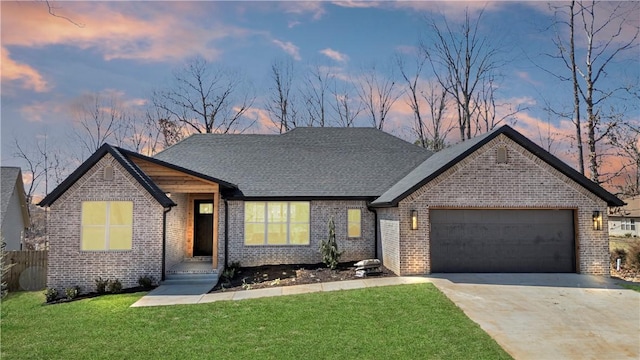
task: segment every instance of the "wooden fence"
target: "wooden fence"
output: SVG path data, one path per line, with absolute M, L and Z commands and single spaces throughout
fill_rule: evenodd
M 48 259 L 48 251 L 5 251 L 5 264 L 10 266 L 9 270 L 4 276 L 2 281 L 7 283 L 9 291 L 22 291 L 20 290 L 32 291 L 45 289 L 46 285 L 46 279 Z

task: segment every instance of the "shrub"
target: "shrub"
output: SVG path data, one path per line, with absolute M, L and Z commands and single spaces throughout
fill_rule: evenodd
M 338 249 L 335 233 L 335 224 L 332 216 L 328 223 L 328 240 L 322 240 L 320 246 L 320 251 L 322 255 L 322 260 L 329 268 L 334 269 L 339 265 L 339 259 L 342 254 Z
M 628 248 L 627 253 L 626 263 L 631 269 L 640 270 L 640 242 L 635 242 Z
M 79 295 L 80 291 L 80 287 L 78 286 L 74 286 L 70 288 L 66 288 L 65 290 L 66 298 L 70 300 L 75 298 Z
M 6 244 L 4 241 L 4 236 L 0 240 L 0 278 L 4 279 L 5 275 L 14 264 L 6 264 L 5 251 Z M 4 298 L 8 293 L 8 284 L 0 280 L 0 298 Z
M 138 280 L 138 284 L 142 287 L 146 289 L 149 289 L 153 287 L 155 283 L 155 279 L 151 276 L 145 275 L 144 276 L 140 276 Z
M 108 289 L 110 293 L 115 293 L 113 294 L 120 293 L 122 290 L 122 286 L 121 282 L 117 279 L 108 282 Z
M 624 266 L 627 257 L 627 253 L 626 250 L 618 248 L 613 249 L 610 254 L 610 259 L 611 265 L 614 269 L 616 266 L 616 261 L 619 257 L 621 260 L 621 264 Z
M 628 238 L 629 238 L 633 235 L 630 233 L 625 233 L 624 236 Z
M 46 302 L 51 302 L 55 301 L 58 297 L 58 293 L 57 289 L 53 288 L 47 288 L 44 293 L 44 294 L 46 298 Z
M 104 280 L 100 277 L 99 277 L 95 279 L 96 287 L 96 292 L 99 294 L 105 294 L 106 292 L 107 287 L 109 283 L 109 281 L 108 279 Z

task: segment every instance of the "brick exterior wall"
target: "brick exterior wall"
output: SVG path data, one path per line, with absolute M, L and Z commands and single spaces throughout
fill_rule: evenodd
M 429 232 L 429 207 L 466 208 L 557 208 L 574 209 L 577 250 L 577 265 L 580 273 L 602 275 L 609 275 L 609 257 L 607 225 L 607 205 L 604 201 L 547 164 L 505 136 L 500 135 L 429 183 L 420 188 L 399 203 L 397 210 L 400 230 L 400 262 L 399 271 L 395 271 L 397 267 L 392 261 L 390 269 L 401 275 L 430 274 Z M 603 216 L 603 230 L 597 231 L 592 228 L 592 213 L 598 209 Z M 501 146 L 507 146 L 508 164 L 496 164 L 496 149 Z M 412 209 L 418 210 L 419 230 L 410 230 L 410 213 Z M 383 248 L 391 252 L 396 251 L 394 241 L 389 244 L 383 244 Z
M 377 210 L 379 224 L 378 229 L 378 246 L 380 250 L 378 254 L 386 268 L 397 274 L 400 274 L 400 226 L 397 208 L 382 208 Z
M 186 251 L 185 238 L 187 222 L 188 204 L 188 199 L 187 194 L 181 193 L 172 193 L 171 196 L 172 201 L 178 205 L 174 207 L 167 214 L 166 254 L 166 270 L 170 269 L 176 264 L 182 261 L 185 257 Z
M 375 214 L 367 209 L 366 201 L 336 201 L 325 200 L 321 201 L 310 201 L 310 245 L 298 245 L 244 246 L 244 201 L 229 201 L 229 262 L 238 261 L 244 266 L 256 266 L 270 264 L 309 264 L 318 263 L 322 261 L 319 249 L 320 242 L 328 237 L 327 224 L 330 216 L 333 216 L 336 228 L 336 236 L 339 250 L 344 252 L 340 259 L 341 262 L 356 261 L 373 257 L 375 252 Z M 362 238 L 347 238 L 347 209 L 356 209 L 362 209 Z M 224 204 L 221 204 L 221 229 L 220 254 L 224 254 Z
M 50 246 L 48 262 L 47 287 L 55 288 L 64 295 L 64 289 L 78 285 L 83 293 L 95 291 L 95 279 L 99 277 L 120 280 L 124 288 L 136 286 L 139 276 L 146 275 L 161 279 L 162 227 L 163 207 L 129 175 L 111 155 L 107 154 L 59 198 L 51 206 L 49 216 L 49 238 Z M 81 201 L 133 201 L 133 232 L 132 251 L 80 251 L 81 217 Z M 110 181 L 103 180 L 103 168 L 110 164 L 114 169 L 114 178 Z

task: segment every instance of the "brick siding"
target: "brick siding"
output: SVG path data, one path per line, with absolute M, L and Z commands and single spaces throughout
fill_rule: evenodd
M 165 265 L 167 270 L 183 260 L 187 253 L 185 241 L 186 228 L 187 224 L 188 202 L 188 198 L 187 194 L 181 193 L 172 193 L 171 198 L 177 205 L 170 210 L 167 214 L 166 254 L 166 263 Z
M 244 246 L 244 201 L 229 201 L 229 262 L 238 261 L 244 266 L 256 266 L 270 264 L 310 264 L 322 262 L 319 246 L 321 241 L 327 238 L 328 234 L 327 224 L 330 216 L 333 216 L 336 229 L 336 236 L 339 250 L 344 252 L 339 261 L 356 261 L 373 257 L 375 252 L 375 214 L 367 209 L 366 201 L 335 201 L 325 200 L 321 201 L 310 201 L 310 245 L 286 245 Z M 362 238 L 347 238 L 347 209 L 362 209 Z M 221 236 L 220 246 L 220 254 L 224 253 L 224 240 Z M 224 216 L 221 215 L 221 229 L 224 229 Z M 225 208 L 221 206 L 221 214 Z
M 112 279 L 119 279 L 125 288 L 136 286 L 139 276 L 146 275 L 160 279 L 161 271 L 162 237 L 162 218 L 163 208 L 132 176 L 108 153 L 51 205 L 49 216 L 49 236 L 50 246 L 48 263 L 47 286 L 53 288 L 64 294 L 64 289 L 78 285 L 83 293 L 95 291 L 95 278 Z M 81 201 L 133 201 L 133 232 L 132 251 L 80 251 L 81 217 Z M 109 181 L 103 180 L 103 169 L 107 164 L 114 167 L 114 179 Z
M 505 136 L 500 135 L 429 183 L 420 188 L 399 203 L 396 214 L 399 218 L 400 235 L 399 256 L 401 263 L 397 272 L 395 263 L 391 263 L 392 270 L 403 275 L 430 274 L 429 232 L 429 207 L 466 208 L 531 208 L 548 209 L 557 208 L 574 209 L 576 221 L 577 263 L 580 273 L 602 275 L 609 275 L 609 261 L 606 202 L 599 198 Z M 593 230 L 591 217 L 594 210 L 599 210 L 603 217 L 603 230 Z M 496 164 L 496 149 L 505 145 L 508 150 L 508 162 L 504 164 Z M 410 213 L 413 209 L 418 210 L 419 230 L 410 230 Z M 384 250 L 396 252 L 395 242 L 383 245 Z

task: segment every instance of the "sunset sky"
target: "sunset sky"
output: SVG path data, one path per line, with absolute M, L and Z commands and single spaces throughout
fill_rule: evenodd
M 568 119 L 560 119 L 544 110 L 546 103 L 567 110 L 571 108 L 571 84 L 559 81 L 540 68 L 564 72 L 563 64 L 544 55 L 557 53 L 552 40 L 553 13 L 546 2 L 351 2 L 73 2 L 51 1 L 56 16 L 51 16 L 45 2 L 39 1 L 1 1 L 1 159 L 3 165 L 22 166 L 14 156 L 14 138 L 25 144 L 34 143 L 47 134 L 50 146 L 72 146 L 73 105 L 88 95 L 97 93 L 114 97 L 132 111 L 139 111 L 147 105 L 153 91 L 168 86 L 173 71 L 197 54 L 212 63 L 239 71 L 249 80 L 257 99 L 249 116 L 257 123 L 247 132 L 274 133 L 273 128 L 269 127 L 264 103 L 268 95 L 270 67 L 274 60 L 291 59 L 297 74 L 303 74 L 311 66 L 329 66 L 336 77 L 346 79 L 373 65 L 382 72 L 387 71 L 396 54 L 409 58 L 422 41 L 428 37 L 426 18 L 444 16 L 451 25 L 458 26 L 467 7 L 472 14 L 481 9 L 485 11 L 480 30 L 499 45 L 505 65 L 500 69 L 501 77 L 497 93 L 500 103 L 526 107 L 510 124 L 542 146 L 547 130 L 558 138 L 551 151 L 575 167 L 567 137 L 574 132 Z M 607 69 L 602 85 L 614 87 L 618 84 L 638 84 L 640 75 L 640 50 L 637 39 L 635 48 L 620 55 Z M 413 115 L 402 97 L 392 109 L 386 131 L 411 141 L 415 140 L 410 130 Z M 613 100 L 612 105 L 626 107 L 625 118 L 631 121 L 640 122 L 640 107 L 625 100 Z M 621 41 L 632 34 L 640 19 L 639 13 L 629 17 L 636 23 L 622 29 Z M 604 18 L 610 6 L 606 4 L 599 9 Z M 580 32 L 577 42 L 579 48 L 584 42 L 584 36 Z M 362 115 L 357 124 L 361 126 L 369 125 Z M 458 142 L 454 132 L 449 142 Z

